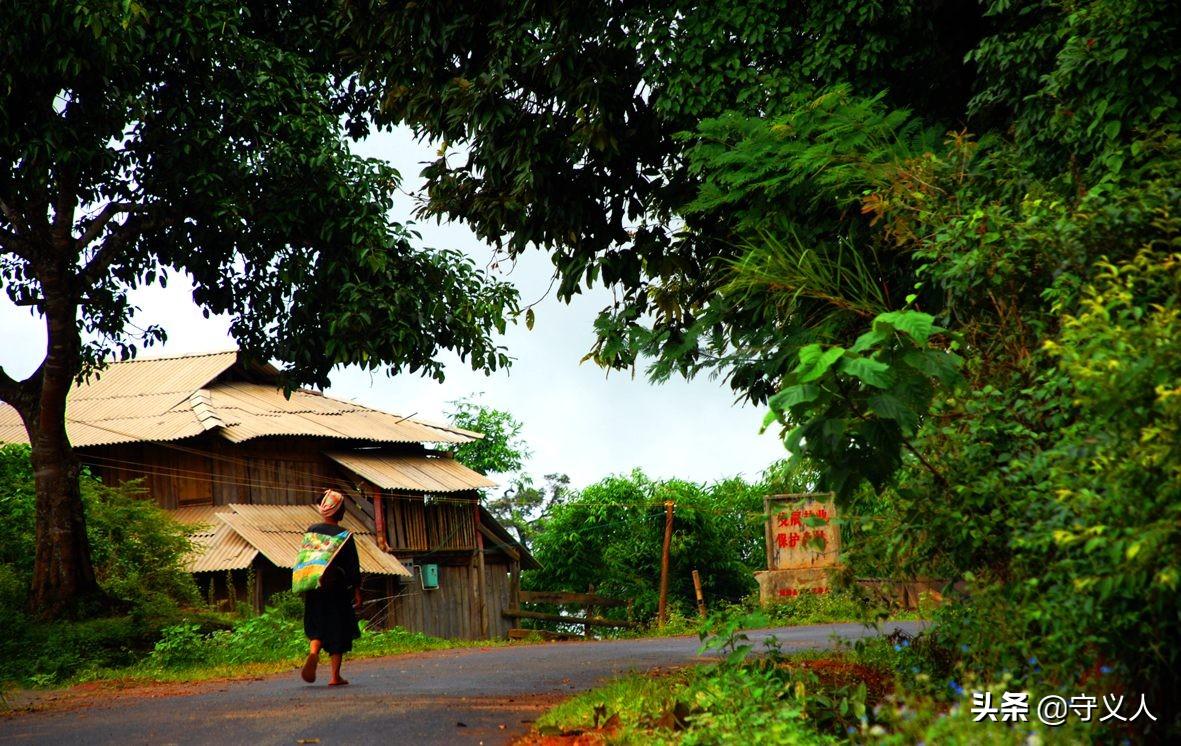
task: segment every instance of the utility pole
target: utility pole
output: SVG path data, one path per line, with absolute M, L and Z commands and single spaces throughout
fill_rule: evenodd
M 673 522 L 674 503 L 671 499 L 664 502 L 666 514 L 661 563 L 661 572 L 658 613 L 658 626 L 663 627 L 667 619 L 667 600 L 669 577 L 670 551 Z

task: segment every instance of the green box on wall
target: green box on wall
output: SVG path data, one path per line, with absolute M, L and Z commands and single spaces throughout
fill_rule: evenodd
M 439 588 L 439 568 L 437 564 L 423 564 L 419 566 L 421 583 L 424 590 L 431 590 Z

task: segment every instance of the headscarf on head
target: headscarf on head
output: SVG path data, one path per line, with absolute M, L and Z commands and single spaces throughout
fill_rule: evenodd
M 318 509 L 321 515 L 325 518 L 330 518 L 337 512 L 344 501 L 344 496 L 339 492 L 329 488 L 325 492 L 319 504 Z

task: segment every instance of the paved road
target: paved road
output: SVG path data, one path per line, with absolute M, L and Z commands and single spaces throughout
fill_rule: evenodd
M 559 700 L 621 673 L 700 662 L 697 638 L 681 637 L 601 642 L 575 642 L 501 648 L 452 650 L 346 663 L 345 673 L 352 685 L 336 689 L 323 686 L 327 670 L 315 686 L 301 683 L 296 672 L 252 681 L 218 682 L 189 686 L 184 694 L 162 692 L 98 699 L 83 706 L 0 718 L 0 743 L 171 744 L 366 744 L 504 744 L 525 733 L 536 716 Z M 750 634 L 757 641 L 774 633 L 785 650 L 822 647 L 831 643 L 834 634 L 851 640 L 869 633 L 858 624 L 840 624 L 776 629 Z M 914 632 L 919 623 L 897 623 L 891 625 Z

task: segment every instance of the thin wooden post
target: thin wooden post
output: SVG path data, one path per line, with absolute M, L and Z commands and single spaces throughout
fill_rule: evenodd
M 672 500 L 666 500 L 664 504 L 666 512 L 666 517 L 661 560 L 661 573 L 658 612 L 658 626 L 663 627 L 667 619 L 667 599 L 669 576 L 670 553 L 673 519 L 674 504 Z
M 475 532 L 477 560 L 477 586 L 479 619 L 481 639 L 489 639 L 489 623 L 486 598 L 486 578 L 484 550 L 484 534 L 479 530 L 481 526 L 480 507 L 478 500 L 473 503 L 474 511 L 474 524 L 477 529 Z
M 514 608 L 518 608 L 521 602 L 520 597 L 520 558 L 512 557 L 510 565 L 509 605 Z
M 585 608 L 584 618 L 590 618 L 594 617 L 595 607 L 592 603 L 587 603 L 584 608 Z M 584 624 L 583 637 L 588 639 L 592 636 L 590 624 Z M 596 588 L 593 583 L 588 585 L 587 595 L 594 595 Z
M 377 544 L 380 550 L 385 551 L 389 551 L 389 547 L 385 523 L 385 514 L 382 496 L 382 490 L 379 488 L 374 491 L 373 497 L 374 521 Z
M 702 583 L 698 569 L 692 569 L 692 577 L 694 585 L 699 615 L 704 619 L 707 614 L 702 588 Z

